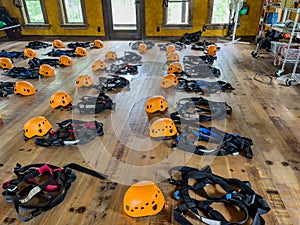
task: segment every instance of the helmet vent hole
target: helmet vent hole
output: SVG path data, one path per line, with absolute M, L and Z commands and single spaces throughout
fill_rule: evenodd
M 138 207 L 135 207 L 135 209 L 138 209 Z
M 145 209 L 143 208 L 145 207 L 141 207 L 141 210 Z
M 127 204 L 126 206 L 126 210 L 129 210 L 129 206 Z
M 156 199 L 158 195 L 156 193 L 155 197 Z
M 148 206 L 150 204 L 148 202 L 144 205 Z
M 134 212 L 133 208 L 132 210 L 131 208 L 131 212 Z
M 157 204 L 155 204 L 152 208 L 153 210 L 157 210 Z
M 42 129 L 39 129 L 38 132 L 41 133 L 42 133 Z
M 41 124 L 38 124 L 39 127 L 41 127 Z
M 155 204 L 155 201 L 152 201 L 152 204 Z

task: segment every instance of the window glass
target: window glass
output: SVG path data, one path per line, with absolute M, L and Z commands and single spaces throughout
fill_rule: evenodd
M 63 1 L 65 10 L 66 23 L 84 23 L 82 9 L 81 0 L 65 0 Z
M 45 23 L 45 21 L 43 13 L 42 6 L 40 0 L 25 0 L 25 3 L 28 15 L 27 21 L 30 23 Z
M 212 24 L 220 24 L 229 23 L 230 10 L 229 7 L 230 0 L 213 0 L 213 9 L 211 21 Z
M 168 3 L 167 20 L 167 24 L 187 24 L 188 22 L 188 15 L 189 3 L 187 2 L 177 2 L 173 1 L 175 2 L 170 2 Z

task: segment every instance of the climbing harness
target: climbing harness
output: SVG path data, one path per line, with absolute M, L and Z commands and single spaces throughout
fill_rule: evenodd
M 101 91 L 112 91 L 120 88 L 124 88 L 124 87 L 129 85 L 130 84 L 129 80 L 121 76 L 112 76 L 108 78 L 100 77 L 99 78 L 100 84 L 98 85 L 94 85 L 94 89 L 95 88 Z
M 76 175 L 74 170 L 90 175 L 103 180 L 108 177 L 105 175 L 89 169 L 75 163 L 71 163 L 61 167 L 43 163 L 30 164 L 22 167 L 21 165 L 17 163 L 13 171 L 16 176 L 16 178 L 9 180 L 2 184 L 3 193 L 2 194 L 6 202 L 14 204 L 14 206 L 20 220 L 26 222 L 41 214 L 42 213 L 51 209 L 63 202 L 72 184 L 76 179 Z
M 67 47 L 72 49 L 76 49 L 77 47 L 81 47 L 86 48 L 91 47 L 91 42 L 74 42 L 67 44 Z
M 198 32 L 190 33 L 186 33 L 177 41 L 184 44 L 186 45 L 189 45 L 194 42 L 198 42 L 200 40 L 202 33 L 202 31 L 196 31 Z
M 207 77 L 220 77 L 220 70 L 213 67 L 208 66 L 208 65 L 203 62 L 202 62 L 197 65 L 191 65 L 193 66 L 187 65 L 189 64 L 184 65 L 185 72 L 189 74 L 192 77 L 206 78 Z
M 169 42 L 162 44 L 158 44 L 158 47 L 160 47 L 160 50 L 166 51 L 168 46 L 170 45 L 174 45 L 177 51 L 183 51 L 181 50 L 186 49 L 186 46 L 183 44 L 179 42 Z
M 132 50 L 137 50 L 139 49 L 139 45 L 141 44 L 145 44 L 147 48 L 147 50 L 151 49 L 156 45 L 152 42 L 150 41 L 146 41 L 147 40 L 143 41 L 138 41 L 133 43 L 131 42 L 130 41 L 129 46 L 131 46 Z
M 183 63 L 185 64 L 196 65 L 202 62 L 203 61 L 207 64 L 212 65 L 217 58 L 217 56 L 207 55 L 196 56 L 194 55 L 188 55 L 183 57 Z
M 0 82 L 0 97 L 6 97 L 10 94 L 13 94 L 14 92 L 14 90 L 15 82 L 1 81 Z
M 174 120 L 180 120 L 180 118 L 182 118 L 186 121 L 200 122 L 204 122 L 214 120 L 221 120 L 226 118 L 226 115 L 230 115 L 232 112 L 232 108 L 225 102 L 219 102 L 208 100 L 202 97 L 192 97 L 190 98 L 183 98 L 181 99 L 176 103 L 177 107 L 176 106 L 177 111 L 170 114 L 170 118 Z
M 110 68 L 111 69 L 106 71 L 109 73 L 112 73 L 122 75 L 134 75 L 138 74 L 138 66 L 142 66 L 140 64 L 136 65 L 126 64 L 128 63 L 124 63 L 120 64 L 112 64 Z
M 246 137 L 243 137 L 238 134 L 234 134 L 225 132 L 214 127 L 206 127 L 202 125 L 199 125 L 199 122 L 194 123 L 190 121 L 181 118 L 178 121 L 176 117 L 173 123 L 184 126 L 180 133 L 176 138 L 177 143 L 174 143 L 172 147 L 176 147 L 185 151 L 200 155 L 208 154 L 210 155 L 225 156 L 229 154 L 236 156 L 242 152 L 246 158 L 252 158 L 253 156 L 252 147 L 253 143 L 251 139 Z M 213 143 L 218 145 L 215 149 L 208 149 L 202 145 L 195 145 L 195 141 L 199 141 Z
M 13 51 L 7 52 L 6 50 L 2 50 L 0 53 L 0 57 L 4 57 L 12 59 L 25 58 L 24 55 L 24 51 L 19 52 L 17 51 Z
M 71 119 L 67 119 L 57 124 L 60 129 L 50 131 L 47 138 L 42 137 L 42 138 L 35 138 L 35 144 L 42 147 L 72 145 L 82 145 L 86 144 L 90 142 L 96 138 L 104 135 L 103 128 L 103 123 L 96 121 L 84 121 Z
M 119 58 L 117 58 L 117 60 L 121 60 L 127 63 L 131 63 L 134 64 L 139 63 L 141 62 L 142 56 L 141 56 L 138 54 L 134 52 L 126 51 L 124 52 L 124 56 Z
M 22 67 L 14 67 L 2 73 L 2 75 L 8 76 L 13 78 L 24 79 L 38 79 L 39 77 L 39 73 L 37 69 L 29 69 Z
M 43 64 L 48 64 L 49 66 L 56 67 L 57 65 L 61 65 L 59 63 L 59 59 L 47 58 L 41 59 L 37 58 L 33 58 L 29 60 L 28 63 L 31 69 L 38 68 Z
M 33 42 L 29 42 L 25 47 L 25 48 L 29 48 L 37 50 L 42 48 L 46 48 L 52 46 L 52 44 L 44 43 L 46 42 L 36 41 L 31 41 Z
M 265 222 L 261 215 L 268 213 L 270 210 L 268 203 L 252 189 L 249 181 L 242 181 L 236 178 L 225 178 L 214 174 L 209 166 L 206 166 L 200 170 L 199 169 L 186 166 L 178 166 L 170 169 L 169 172 L 170 177 L 169 180 L 170 183 L 177 186 L 177 189 L 174 193 L 174 198 L 182 203 L 174 209 L 173 213 L 175 221 L 182 225 L 190 225 L 194 224 L 188 220 L 192 213 L 193 217 L 206 224 L 213 225 L 225 225 L 246 224 L 247 221 L 251 221 L 250 225 L 264 225 Z M 243 216 L 239 221 L 230 221 L 220 212 L 214 208 L 213 203 L 220 206 L 234 208 L 236 213 Z M 176 173 L 181 175 L 181 179 L 175 179 Z M 214 188 L 215 193 L 210 189 L 208 187 Z M 188 182 L 192 179 L 194 183 Z M 219 191 L 220 187 L 223 191 Z M 218 191 L 216 190 L 218 186 Z
M 114 104 L 110 97 L 101 92 L 97 97 L 95 96 L 84 96 L 80 99 L 81 101 L 76 105 L 72 106 L 73 109 L 78 109 L 81 114 L 91 114 L 100 113 L 105 110 L 108 109 L 113 109 Z
M 217 48 L 217 50 L 220 50 L 220 46 L 219 48 L 215 43 L 211 42 L 206 42 L 208 41 L 204 40 L 201 43 L 200 41 L 193 44 L 191 48 L 193 50 L 206 51 L 209 45 L 215 45 Z
M 222 91 L 227 91 L 236 90 L 230 85 L 232 84 L 222 81 L 210 82 L 202 80 L 190 80 L 183 78 L 178 78 L 178 81 L 180 83 L 176 86 L 177 90 L 180 90 L 188 92 L 200 92 L 203 94 L 209 94 L 216 93 Z
M 45 55 L 53 57 L 59 57 L 64 55 L 66 56 L 73 57 L 77 56 L 75 54 L 75 50 L 67 50 L 51 49 L 53 50 L 47 53 L 41 55 Z

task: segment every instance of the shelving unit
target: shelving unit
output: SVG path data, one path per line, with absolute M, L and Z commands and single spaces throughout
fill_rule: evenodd
M 300 8 L 294 9 L 296 8 L 286 8 L 284 9 L 283 20 L 281 21 L 286 22 L 290 17 L 292 12 L 293 13 L 295 14 L 295 18 L 293 21 L 294 23 L 292 29 L 290 28 L 279 26 L 272 26 L 272 29 L 274 29 L 280 32 L 282 32 L 290 34 L 290 38 L 288 43 L 281 68 L 277 71 L 275 72 L 275 76 L 277 77 L 281 76 L 285 69 L 286 63 L 294 63 L 297 68 L 297 66 L 299 61 L 299 57 L 298 56 L 295 60 L 293 59 L 289 59 L 289 53 L 292 46 L 293 39 L 297 33 L 299 33 L 300 31 L 298 27 L 298 23 L 300 11 Z

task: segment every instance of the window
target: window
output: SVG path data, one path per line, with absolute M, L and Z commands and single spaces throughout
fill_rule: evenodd
M 21 3 L 24 6 L 21 8 L 23 19 L 24 19 L 24 23 L 28 25 L 29 24 L 35 25 L 40 24 L 46 24 L 47 22 L 44 4 L 43 3 L 41 0 L 22 0 Z
M 214 24 L 221 24 L 228 23 L 229 21 L 230 11 L 229 7 L 230 3 L 230 0 L 214 0 L 213 9 L 211 20 L 211 23 Z
M 232 7 L 230 3 L 233 0 L 209 0 L 209 14 L 207 23 L 209 23 L 206 25 L 208 29 L 225 29 L 228 25 L 230 20 L 230 16 L 232 20 L 232 18 L 234 14 L 234 10 L 232 10 L 232 14 L 230 14 L 230 7 Z
M 166 28 L 172 29 L 181 28 L 192 28 L 193 0 L 164 0 L 163 21 L 163 27 Z
M 86 19 L 84 7 L 84 1 L 82 0 L 59 0 L 59 3 L 61 11 L 61 23 L 64 25 L 77 25 L 75 26 L 81 25 L 85 25 L 86 23 Z

